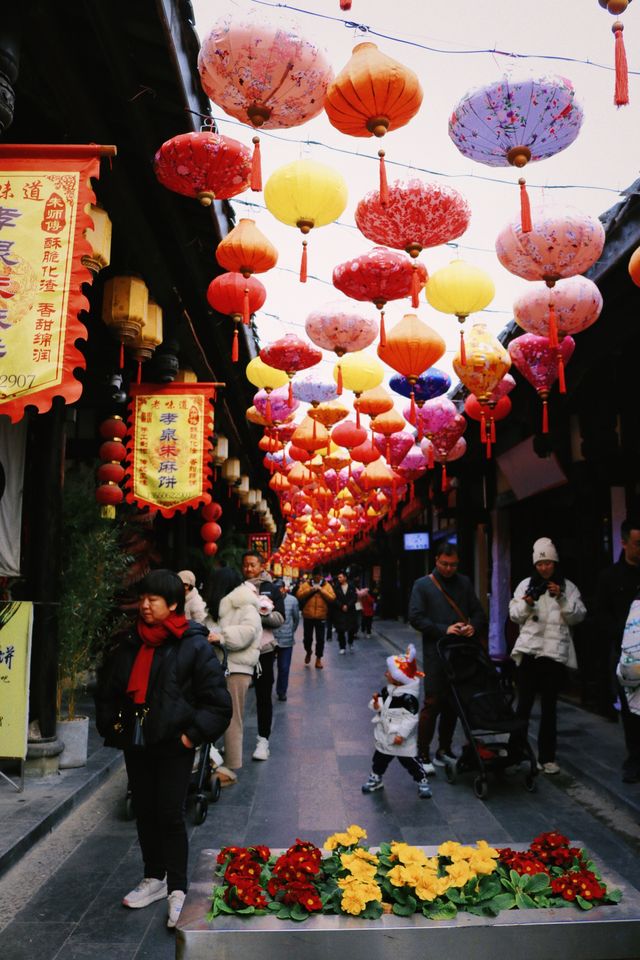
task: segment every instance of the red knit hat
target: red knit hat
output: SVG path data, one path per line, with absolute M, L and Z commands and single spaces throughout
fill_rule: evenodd
M 406 684 L 417 678 L 423 678 L 425 674 L 417 669 L 416 656 L 416 650 L 414 644 L 409 644 L 405 655 L 395 655 L 387 658 L 387 668 L 390 675 L 399 683 Z

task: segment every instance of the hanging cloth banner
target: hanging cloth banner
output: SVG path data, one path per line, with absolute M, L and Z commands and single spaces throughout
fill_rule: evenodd
M 27 750 L 30 657 L 33 606 L 32 602 L 0 602 L 0 686 L 2 690 L 0 736 L 0 758 L 25 758 Z
M 89 308 L 80 286 L 92 279 L 91 273 L 80 260 L 92 252 L 84 233 L 94 225 L 87 208 L 95 200 L 89 178 L 99 176 L 99 157 L 116 153 L 113 146 L 85 145 L 0 144 L 0 412 L 16 422 L 23 417 L 27 405 L 34 405 L 40 414 L 49 410 L 54 397 L 62 396 L 68 404 L 79 399 L 83 386 L 74 376 L 74 368 L 86 368 L 85 359 L 75 345 L 77 338 L 87 339 L 86 327 L 78 320 L 78 312 Z
M 213 418 L 212 404 L 215 400 L 215 384 L 171 383 L 166 385 L 154 384 L 131 385 L 130 422 L 129 439 L 127 443 L 127 502 L 159 510 L 164 517 L 172 517 L 175 513 L 210 501 Z

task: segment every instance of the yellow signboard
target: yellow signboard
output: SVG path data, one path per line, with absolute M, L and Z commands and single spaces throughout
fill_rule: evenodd
M 0 758 L 25 758 L 27 751 L 28 717 L 28 701 L 33 604 L 29 602 L 0 602 Z

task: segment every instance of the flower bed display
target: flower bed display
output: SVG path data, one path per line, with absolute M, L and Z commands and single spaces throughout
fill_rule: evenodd
M 399 842 L 384 843 L 372 850 L 363 843 L 367 832 L 355 825 L 326 839 L 324 846 L 328 856 L 310 842 L 299 840 L 277 857 L 265 846 L 222 848 L 217 858 L 217 873 L 222 882 L 215 885 L 209 920 L 221 914 L 250 915 L 274 914 L 277 919 L 303 921 L 313 914 L 339 914 L 377 920 L 384 912 L 406 917 L 418 913 L 431 920 L 451 920 L 461 911 L 485 917 L 495 917 L 504 910 L 558 907 L 574 904 L 584 910 L 621 901 L 621 891 L 608 889 L 588 855 L 557 832 L 541 833 L 524 852 L 494 848 L 481 839 L 474 846 L 448 841 L 438 846 L 436 856 L 428 856 L 422 848 Z

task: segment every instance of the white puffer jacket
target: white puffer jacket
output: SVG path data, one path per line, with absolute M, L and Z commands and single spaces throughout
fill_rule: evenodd
M 259 611 L 259 597 L 253 589 L 245 584 L 241 584 L 224 597 L 220 602 L 218 623 L 216 629 L 222 636 L 221 644 L 227 652 L 229 673 L 241 673 L 252 674 L 259 658 L 262 623 Z
M 519 665 L 523 654 L 529 654 L 535 657 L 545 657 L 567 665 L 572 668 L 578 667 L 570 627 L 582 621 L 586 615 L 586 610 L 576 586 L 570 580 L 565 580 L 564 591 L 557 599 L 552 597 L 546 592 L 531 606 L 523 599 L 531 578 L 527 578 L 518 585 L 509 606 L 509 615 L 511 620 L 520 626 L 519 636 L 511 654 L 512 659 Z
M 376 711 L 373 698 L 368 705 L 375 713 L 372 722 L 374 726 L 374 740 L 376 749 L 382 753 L 396 756 L 413 757 L 417 756 L 417 734 L 420 682 L 416 679 L 397 687 L 389 683 L 380 696 L 378 709 Z M 403 737 L 403 744 L 394 744 L 395 735 Z

